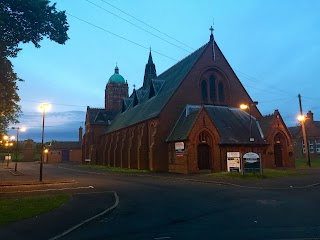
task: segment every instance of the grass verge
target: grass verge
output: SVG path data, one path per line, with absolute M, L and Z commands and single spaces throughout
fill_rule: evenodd
M 264 169 L 263 173 L 263 177 L 260 173 L 246 173 L 243 177 L 242 173 L 236 172 L 224 172 L 210 173 L 205 175 L 216 178 L 227 178 L 246 179 L 261 179 L 272 178 L 281 177 L 294 176 L 298 176 L 305 175 L 305 173 L 300 172 L 293 170 L 287 170 L 269 169 Z
M 296 168 L 309 168 L 309 166 L 308 166 L 305 158 L 297 158 L 296 161 Z M 311 166 L 311 168 L 320 168 L 320 159 L 311 158 L 310 160 Z
M 101 165 L 93 165 L 90 164 L 86 165 L 79 165 L 84 168 L 85 168 L 101 170 L 109 172 L 116 172 L 133 173 L 147 173 L 151 171 L 147 170 L 131 169 L 125 168 L 113 167 Z
M 53 195 L 31 196 L 19 197 L 0 199 L 0 224 L 4 224 L 6 223 L 19 221 L 23 219 L 29 218 L 45 212 L 49 211 L 62 205 L 71 200 L 71 195 L 67 194 L 61 194 L 59 195 Z

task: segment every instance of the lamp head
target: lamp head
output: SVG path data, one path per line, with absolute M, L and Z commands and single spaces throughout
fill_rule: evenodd
M 250 107 L 246 104 L 241 104 L 240 107 L 240 109 L 245 110 L 249 108 Z
M 306 119 L 307 118 L 303 115 L 299 115 L 297 118 L 298 121 L 300 122 L 304 122 Z

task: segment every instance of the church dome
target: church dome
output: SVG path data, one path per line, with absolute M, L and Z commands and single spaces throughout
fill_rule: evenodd
M 115 70 L 115 72 L 109 79 L 108 83 L 111 83 L 112 82 L 125 84 L 125 80 L 119 73 L 119 69 L 116 65 Z

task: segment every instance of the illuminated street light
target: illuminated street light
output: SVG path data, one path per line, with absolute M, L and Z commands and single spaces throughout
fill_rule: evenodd
M 3 135 L 3 141 L 4 139 L 5 143 L 4 145 L 7 150 L 7 167 L 9 167 L 9 162 L 10 158 L 9 147 L 12 147 L 13 145 L 12 141 L 16 138 L 13 136 L 9 136 L 5 135 L 4 137 Z
M 39 180 L 42 181 L 43 164 L 44 148 L 44 130 L 45 114 L 48 109 L 49 111 L 50 105 L 48 103 L 44 103 L 40 105 L 40 109 L 42 112 L 42 140 L 41 144 L 42 148 L 41 152 L 40 167 L 40 175 Z
M 242 110 L 245 110 L 249 108 L 250 107 L 246 104 L 241 104 L 240 107 Z
M 310 168 L 311 166 L 309 150 L 309 145 L 307 141 L 307 136 L 305 126 L 306 117 L 304 115 L 300 114 L 297 118 L 297 119 L 300 123 L 302 128 L 303 139 L 305 148 L 306 158 L 307 164 Z
M 16 137 L 16 142 L 15 157 L 15 172 L 17 172 L 17 168 L 18 154 L 18 139 L 19 137 L 18 132 L 21 131 L 22 131 L 22 132 L 26 130 L 26 128 L 22 127 L 13 127 L 10 129 L 15 130 L 17 130 Z
M 251 107 L 254 106 L 258 105 L 258 103 L 259 102 L 255 101 L 253 102 L 252 102 L 248 104 L 242 104 L 240 105 L 240 109 L 245 110 L 249 110 L 250 121 L 249 130 L 249 140 L 251 143 L 251 149 L 252 147 L 251 151 L 253 151 L 253 145 L 252 145 L 254 141 L 254 139 L 252 135 L 252 122 Z

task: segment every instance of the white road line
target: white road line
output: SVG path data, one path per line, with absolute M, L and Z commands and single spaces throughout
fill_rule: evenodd
M 100 213 L 90 218 L 85 220 L 78 224 L 72 227 L 60 234 L 54 237 L 49 239 L 50 240 L 55 240 L 60 238 L 68 234 L 85 224 L 105 214 L 109 212 L 118 206 L 119 202 L 119 198 L 116 192 L 113 192 L 115 198 L 115 202 L 113 206 L 112 206 Z
M 172 238 L 170 237 L 158 237 L 156 238 L 153 239 L 155 240 L 168 239 Z
M 81 187 L 67 188 L 51 189 L 40 189 L 34 190 L 22 191 L 22 190 L 10 192 L 0 192 L 0 193 L 5 194 L 23 193 L 40 192 L 58 191 L 70 190 L 87 189 L 92 189 L 95 187 L 91 186 L 87 186 L 85 187 Z

